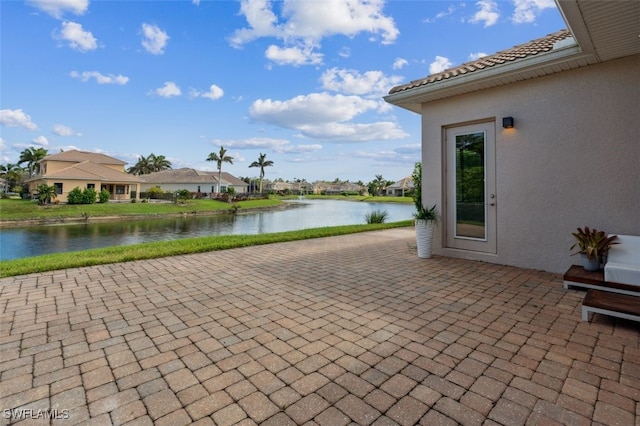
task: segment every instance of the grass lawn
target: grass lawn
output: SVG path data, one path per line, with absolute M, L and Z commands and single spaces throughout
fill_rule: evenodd
M 232 205 L 221 201 L 211 200 L 191 200 L 184 204 L 162 203 L 114 203 L 74 205 L 64 204 L 41 206 L 35 202 L 27 200 L 0 199 L 0 221 L 41 220 L 77 219 L 81 220 L 90 217 L 119 216 L 150 216 L 200 212 L 227 211 L 232 209 Z M 282 204 L 281 200 L 273 199 L 266 200 L 252 200 L 235 203 L 241 209 L 272 207 Z
M 411 226 L 412 221 L 403 221 L 385 224 L 351 225 L 309 229 L 269 234 L 216 236 L 184 239 L 180 240 L 164 241 L 71 252 L 51 254 L 20 259 L 0 261 L 0 278 L 19 275 L 78 267 L 130 261 L 213 251 L 248 246 L 332 236 L 400 227 Z

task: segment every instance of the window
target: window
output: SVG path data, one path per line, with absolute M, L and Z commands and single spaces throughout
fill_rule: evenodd
M 125 186 L 123 185 L 116 185 L 116 194 L 122 195 L 125 194 Z
M 62 194 L 63 192 L 63 183 L 54 183 L 54 185 L 56 188 L 56 194 Z
M 87 185 L 87 189 L 95 189 L 95 184 L 92 183 L 88 183 Z
M 199 193 L 201 192 L 201 188 L 200 185 L 198 185 L 197 190 L 198 194 Z

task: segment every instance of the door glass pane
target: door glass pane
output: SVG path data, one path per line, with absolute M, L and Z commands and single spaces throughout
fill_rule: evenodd
M 456 135 L 456 211 L 455 232 L 457 237 L 480 239 L 486 239 L 485 188 L 485 132 L 477 132 Z

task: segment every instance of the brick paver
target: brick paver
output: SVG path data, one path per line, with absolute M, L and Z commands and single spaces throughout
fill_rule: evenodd
M 584 292 L 563 289 L 560 275 L 530 270 L 448 258 L 419 259 L 415 253 L 414 230 L 407 228 L 336 237 L 20 276 L 0 280 L 0 414 L 11 413 L 1 424 L 14 423 L 41 410 L 56 410 L 70 418 L 54 420 L 52 424 L 263 424 L 267 425 L 426 424 L 638 424 L 640 414 L 640 330 L 636 323 L 595 315 L 590 323 L 582 322 L 579 311 Z

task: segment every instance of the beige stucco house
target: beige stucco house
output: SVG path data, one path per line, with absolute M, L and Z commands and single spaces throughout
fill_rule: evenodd
M 438 254 L 563 273 L 577 259 L 570 257 L 571 232 L 585 225 L 616 234 L 640 235 L 640 1 L 607 1 L 561 0 L 556 3 L 569 29 L 391 89 L 386 102 L 420 114 L 422 126 L 423 201 L 426 206 L 438 205 L 442 218 L 436 230 L 433 250 Z
M 395 196 L 402 197 L 406 195 L 413 190 L 413 181 L 412 177 L 406 177 L 397 181 L 390 185 L 385 188 L 386 195 L 391 196 Z
M 40 173 L 29 180 L 29 191 L 32 196 L 37 195 L 37 188 L 41 183 L 56 187 L 57 195 L 56 199 L 62 202 L 66 202 L 68 193 L 78 186 L 81 190 L 92 187 L 99 193 L 103 188 L 110 192 L 110 200 L 130 200 L 133 192 L 137 197 L 141 180 L 137 177 L 126 173 L 124 167 L 127 163 L 104 154 L 98 153 L 74 150 L 70 150 L 46 156 L 40 162 Z
M 171 169 L 152 173 L 140 176 L 141 181 L 141 191 L 145 192 L 154 187 L 159 187 L 164 191 L 173 192 L 186 189 L 192 193 L 199 194 L 206 196 L 220 192 L 225 192 L 229 187 L 233 187 L 237 195 L 238 194 L 248 193 L 248 183 L 226 172 L 222 172 L 221 177 L 221 185 L 218 185 L 218 172 L 206 171 L 200 171 L 190 168 L 182 168 L 178 169 Z

